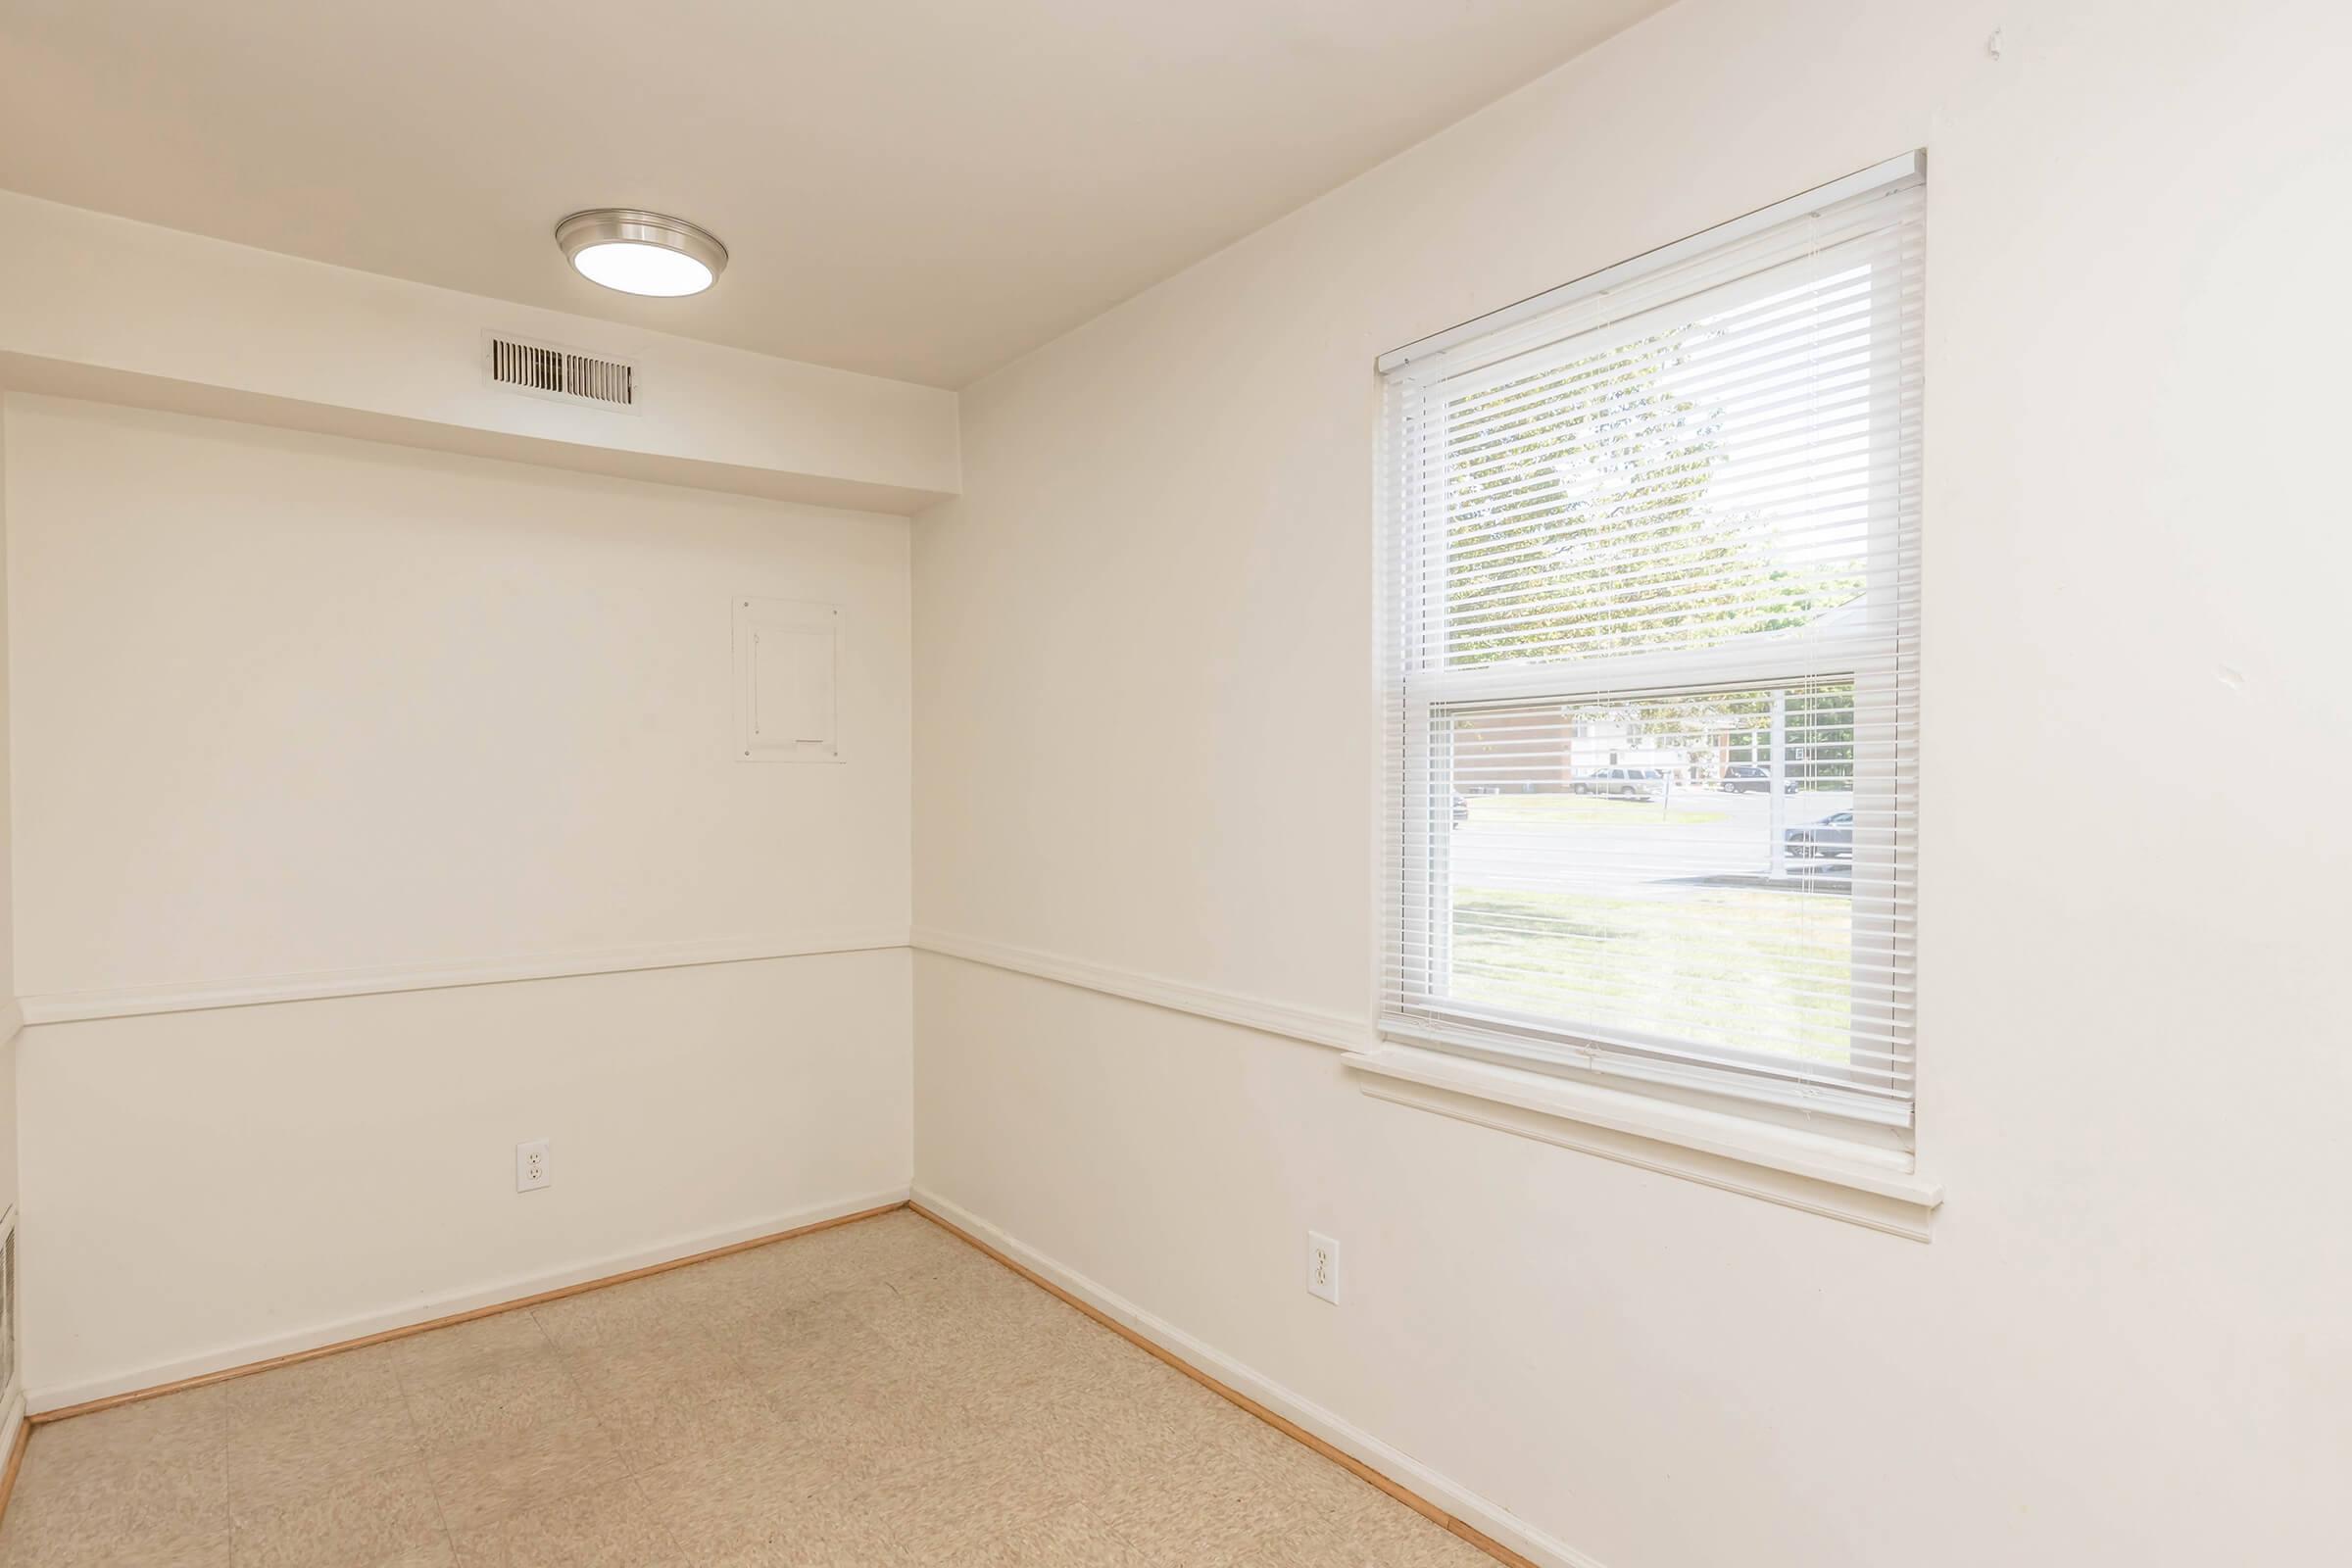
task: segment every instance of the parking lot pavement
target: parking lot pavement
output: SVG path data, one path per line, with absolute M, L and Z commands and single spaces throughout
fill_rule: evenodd
M 1501 795 L 1469 797 L 1469 817 L 1455 827 L 1450 840 L 1451 880 L 1461 888 L 1665 895 L 1706 885 L 1707 878 L 1766 881 L 1772 873 L 1775 804 L 1771 795 L 1677 787 L 1660 800 Z M 1807 791 L 1780 797 L 1780 828 L 1806 826 L 1853 806 L 1850 791 Z M 1843 861 L 1796 859 L 1787 866 L 1797 885 L 1839 885 Z M 1555 820 L 1544 816 L 1545 801 L 1561 801 L 1565 815 Z

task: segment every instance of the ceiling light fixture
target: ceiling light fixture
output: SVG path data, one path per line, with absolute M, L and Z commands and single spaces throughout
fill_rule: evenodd
M 711 286 L 729 259 L 725 247 L 708 231 L 682 220 L 639 210 L 601 209 L 575 213 L 558 223 L 555 236 L 570 264 L 582 275 L 602 286 L 636 295 L 675 297 L 697 294 Z

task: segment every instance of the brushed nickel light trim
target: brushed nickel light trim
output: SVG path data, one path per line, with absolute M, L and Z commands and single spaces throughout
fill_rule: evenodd
M 594 282 L 623 292 L 660 297 L 678 297 L 703 292 L 714 283 L 728 262 L 725 245 L 700 226 L 673 217 L 634 209 L 597 209 L 573 213 L 556 225 L 556 239 L 573 268 Z

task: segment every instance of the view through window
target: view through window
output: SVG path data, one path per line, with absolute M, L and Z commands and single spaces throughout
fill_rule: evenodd
M 1390 386 L 1392 896 L 1385 1025 L 1417 1038 L 1907 1123 L 1910 1098 L 1911 811 L 1915 720 L 1921 192 L 1916 179 L 1855 197 L 1403 367 Z

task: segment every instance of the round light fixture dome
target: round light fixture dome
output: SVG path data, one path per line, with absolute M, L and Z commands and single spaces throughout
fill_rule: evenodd
M 727 264 L 726 248 L 710 233 L 682 220 L 638 210 L 602 209 L 575 213 L 558 223 L 555 236 L 569 262 L 580 274 L 605 287 L 638 295 L 674 297 L 698 294 L 710 286 Z

